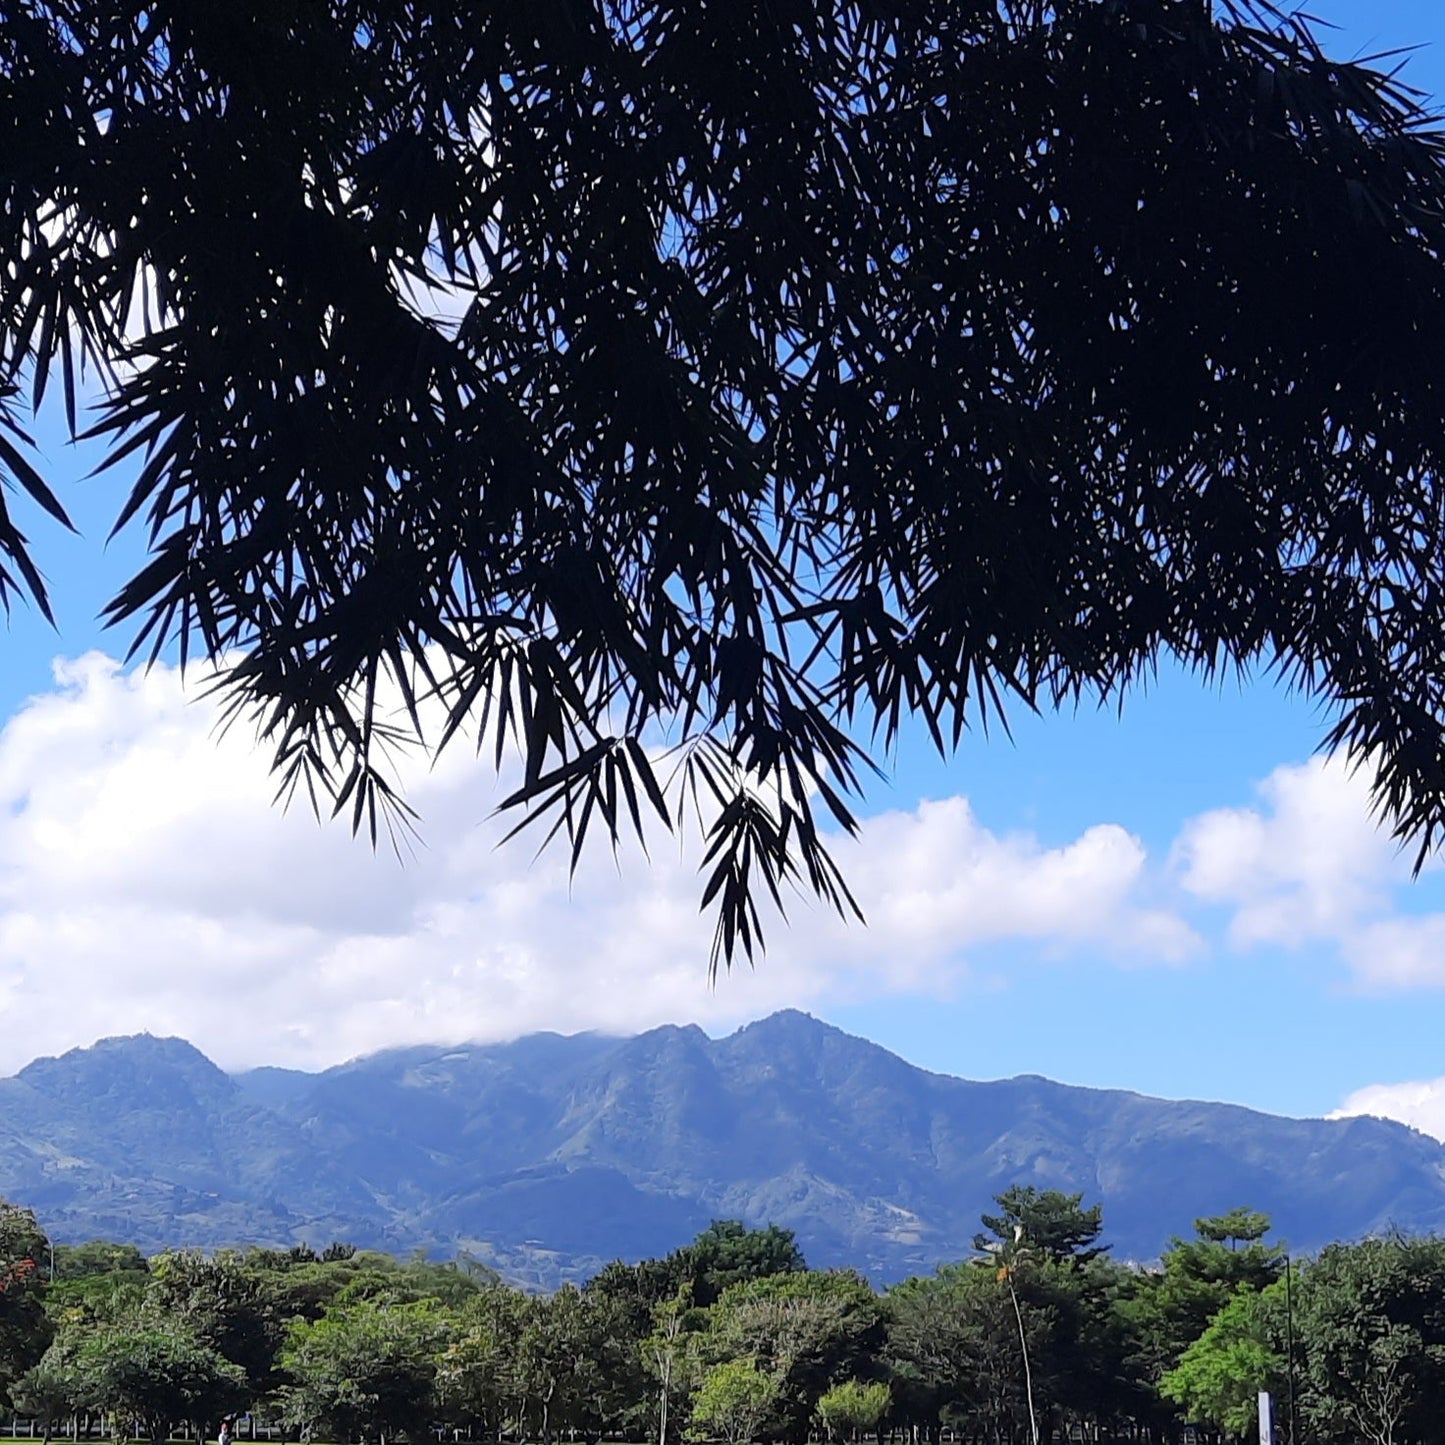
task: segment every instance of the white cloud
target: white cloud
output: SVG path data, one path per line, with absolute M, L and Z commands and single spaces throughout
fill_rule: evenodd
M 1437 893 L 1438 870 L 1422 885 L 1410 883 L 1408 861 L 1373 815 L 1369 799 L 1369 774 L 1335 761 L 1316 760 L 1306 765 L 1277 768 L 1260 786 L 1261 807 L 1210 811 L 1186 823 L 1174 848 L 1174 861 L 1181 884 L 1195 898 L 1230 909 L 1229 938 L 1237 947 L 1333 945 L 1359 988 L 1374 992 L 1445 988 L 1445 912 L 1407 912 L 1400 908 Z M 1445 1078 L 1368 1085 L 1351 1093 L 1330 1118 L 1369 1115 L 1396 1120 L 1445 1141 Z
M 1026 940 L 1048 955 L 1080 949 L 1125 960 L 1181 959 L 1199 942 L 1178 914 L 1155 902 L 1143 846 L 1118 826 L 1095 826 L 1062 848 L 985 830 L 960 797 L 867 819 L 858 843 L 839 845 L 840 858 L 871 921 L 866 931 L 799 901 L 790 927 L 773 926 L 767 959 L 709 991 L 704 980 L 710 927 L 697 913 L 698 876 L 673 843 L 654 838 L 654 864 L 592 848 L 571 882 L 560 849 L 534 862 L 526 840 L 498 849 L 501 828 L 486 820 L 498 794 L 495 779 L 459 748 L 430 770 L 419 757 L 404 782 L 423 816 L 423 847 L 405 865 L 300 809 L 276 810 L 265 759 L 237 729 L 218 739 L 210 705 L 187 701 L 173 670 L 126 675 L 104 656 L 58 665 L 56 689 L 33 700 L 0 731 L 0 1010 L 11 1025 L 0 1037 L 0 1068 L 107 1034 L 143 1030 L 187 1036 L 228 1067 L 264 1060 L 314 1066 L 394 1043 L 509 1037 L 534 1028 L 633 1030 L 682 1018 L 721 1028 L 786 1004 L 809 1006 L 917 990 L 945 993 L 967 974 L 967 951 L 999 940 Z
M 1374 1084 L 1357 1090 L 1348 1096 L 1343 1105 L 1327 1117 L 1334 1119 L 1365 1115 L 1396 1120 L 1445 1142 L 1445 1078 L 1392 1084 Z
M 971 943 L 1008 938 L 1027 939 L 1048 947 L 1087 941 L 1108 946 L 1108 950 L 1176 962 L 1195 950 L 1200 940 L 1176 913 L 1145 903 L 1147 858 L 1141 842 L 1116 824 L 1095 825 L 1067 846 L 1046 850 L 1031 834 L 996 835 L 979 825 L 965 798 L 922 803 L 916 811 L 887 813 L 869 820 L 857 856 L 846 860 L 847 877 L 864 899 L 872 933 L 894 940 L 900 955 L 931 961 L 946 959 L 961 940 Z M 876 950 L 878 944 L 858 931 L 845 940 L 856 950 Z
M 1359 988 L 1375 992 L 1445 988 L 1445 912 L 1411 911 L 1438 894 L 1439 869 L 1432 867 L 1430 880 L 1416 885 L 1410 878 L 1409 860 L 1371 811 L 1369 773 L 1336 760 L 1320 760 L 1277 768 L 1259 786 L 1261 807 L 1213 810 L 1185 823 L 1172 853 L 1176 876 L 1188 896 L 1229 910 L 1228 941 L 1237 948 L 1331 945 Z
M 1398 877 L 1397 849 L 1371 816 L 1368 774 L 1337 760 L 1316 759 L 1306 764 L 1279 767 L 1258 788 L 1264 807 L 1213 810 L 1185 823 L 1173 853 L 1183 888 L 1200 901 L 1231 906 L 1230 939 L 1238 947 L 1269 944 L 1293 947 L 1319 939 L 1338 939 L 1350 932 L 1359 918 L 1386 907 L 1389 886 Z
M 1383 918 L 1356 929 L 1343 941 L 1342 950 L 1356 978 L 1362 986 L 1377 991 L 1445 989 L 1445 913 L 1429 914 Z

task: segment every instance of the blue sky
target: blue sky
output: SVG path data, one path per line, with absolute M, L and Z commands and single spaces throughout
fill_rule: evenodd
M 1366 1087 L 1412 1085 L 1369 1096 L 1371 1106 L 1445 1132 L 1445 1002 L 1445 870 L 1413 882 L 1371 836 L 1346 779 L 1306 768 L 1323 727 L 1311 704 L 1264 681 L 1209 687 L 1169 670 L 1123 710 L 1016 719 L 1013 739 L 973 737 L 946 763 L 905 735 L 889 783 L 871 791 L 865 811 L 898 815 L 873 831 L 897 851 L 911 838 L 952 840 L 991 882 L 960 904 L 941 877 L 917 908 L 938 913 L 932 932 L 916 929 L 878 844 L 858 865 L 881 902 L 865 945 L 803 913 L 772 955 L 705 990 L 706 927 L 690 915 L 691 894 L 629 862 L 625 895 L 612 896 L 605 868 L 569 892 L 514 851 L 499 861 L 481 827 L 489 785 L 459 774 L 425 782 L 428 849 L 407 873 L 305 818 L 274 819 L 264 804 L 264 769 L 214 748 L 168 674 L 144 683 L 91 663 L 53 679 L 52 660 L 118 646 L 94 621 L 101 605 L 142 558 L 134 535 L 103 546 L 125 479 L 80 480 L 98 455 L 64 443 L 50 417 L 41 440 L 83 536 L 32 526 L 55 593 L 59 635 L 22 608 L 11 618 L 0 685 L 0 794 L 15 836 L 0 839 L 0 1009 L 28 1023 L 0 1066 L 132 1027 L 186 1033 L 224 1063 L 326 1062 L 385 1042 L 542 1026 L 613 1028 L 695 1018 L 713 1030 L 794 1003 L 934 1069 L 983 1078 L 1024 1072 L 1167 1095 L 1225 1098 L 1284 1113 L 1326 1113 Z M 1326 47 L 1345 55 L 1420 43 L 1405 73 L 1423 88 L 1445 94 L 1445 12 L 1420 0 L 1320 0 L 1312 12 L 1341 26 Z M 1018 869 L 1018 895 L 987 928 L 971 922 L 991 896 L 1006 869 Z M 605 931 L 621 904 L 649 919 L 647 940 Z M 606 997 L 592 998 L 577 939 L 592 940 Z M 1228 871 L 1232 838 L 1255 848 L 1249 869 Z M 487 967 L 468 961 L 478 927 L 489 933 Z M 356 908 L 377 913 L 374 927 L 339 919 Z M 659 938 L 675 956 L 639 962 Z

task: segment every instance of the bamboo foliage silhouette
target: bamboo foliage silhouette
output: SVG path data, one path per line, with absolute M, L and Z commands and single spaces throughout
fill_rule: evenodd
M 758 947 L 764 902 L 798 888 L 855 912 L 827 828 L 850 829 L 875 747 L 887 754 L 911 717 L 946 752 L 968 727 L 1007 726 L 1007 711 L 1117 699 L 1168 656 L 1205 675 L 1267 669 L 1333 709 L 1325 743 L 1371 761 L 1381 808 L 1424 855 L 1445 828 L 1445 515 L 1440 484 L 1445 168 L 1431 114 L 1389 67 L 1331 61 L 1306 23 L 1257 4 L 1178 0 L 550 0 L 524 6 L 403 0 L 142 4 L 137 0 L 13 0 L 0 20 L 0 471 L 47 512 L 65 516 L 25 433 L 37 408 L 53 405 L 138 474 L 117 524 L 145 529 L 151 556 L 108 608 L 137 654 L 216 662 L 231 717 L 253 721 L 274 752 L 278 784 L 370 831 L 409 824 L 392 750 L 469 741 L 521 769 L 506 806 L 579 852 L 587 836 L 697 825 L 716 966 Z M 0 508 L 0 600 L 49 598 L 14 511 Z

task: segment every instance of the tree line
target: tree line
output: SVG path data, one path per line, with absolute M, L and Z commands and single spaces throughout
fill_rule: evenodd
M 856 1270 L 809 1270 L 791 1230 L 720 1220 L 666 1257 L 611 1263 L 583 1285 L 528 1295 L 467 1255 L 446 1263 L 332 1246 L 143 1254 L 131 1244 L 51 1245 L 30 1210 L 0 1203 L 0 1390 L 14 1413 L 32 1419 L 46 1439 L 107 1428 L 138 1433 L 158 1445 L 180 1427 L 204 1440 L 224 1416 L 245 1412 L 286 1438 L 380 1442 L 442 1438 L 477 1442 L 583 1440 L 838 1442 L 901 1433 L 916 1442 L 952 1437 L 969 1445 L 1120 1441 L 1170 1445 L 1189 1427 L 1206 1443 L 1242 1438 L 1254 1430 L 1257 1391 L 1272 1390 L 1292 1445 L 1433 1445 L 1445 1432 L 1433 1403 L 1445 1388 L 1445 1240 L 1397 1235 L 1329 1246 L 1313 1257 L 1289 1259 L 1265 1215 L 1245 1208 L 1199 1220 L 1149 1267 L 1114 1261 L 1102 1241 L 1102 1209 L 1059 1191 L 1011 1187 L 983 1217 L 972 1256 L 878 1291 Z

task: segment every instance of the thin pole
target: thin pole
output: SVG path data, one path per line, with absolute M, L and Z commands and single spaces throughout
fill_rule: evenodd
M 1039 1434 L 1035 1416 L 1031 1377 L 1031 1371 L 1023 1321 L 1010 1270 L 1006 1275 L 1010 1296 L 1018 1325 L 1025 1376 L 1032 1445 L 1039 1445 Z

